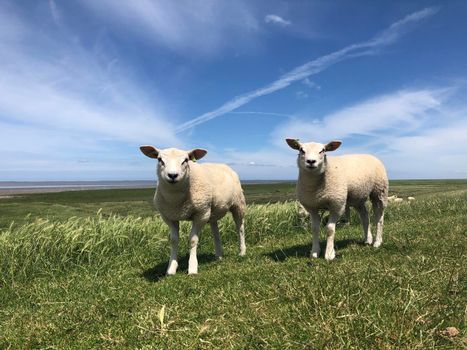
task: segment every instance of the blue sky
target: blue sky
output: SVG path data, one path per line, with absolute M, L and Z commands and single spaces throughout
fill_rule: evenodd
M 463 1 L 216 1 L 134 1 L 88 0 L 0 1 L 0 180 L 122 180 L 151 179 L 155 177 L 155 162 L 143 156 L 137 147 L 142 144 L 187 149 L 198 147 L 208 149 L 205 161 L 229 163 L 244 179 L 292 179 L 296 177 L 295 152 L 284 143 L 284 137 L 296 137 L 303 141 L 325 142 L 339 138 L 343 144 L 336 154 L 373 153 L 385 162 L 390 178 L 467 178 L 467 3 Z

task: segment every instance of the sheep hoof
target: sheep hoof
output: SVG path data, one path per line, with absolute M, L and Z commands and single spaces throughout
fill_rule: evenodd
M 373 245 L 374 248 L 377 248 L 381 246 L 382 242 L 383 241 L 375 241 Z
M 216 258 L 219 262 L 220 261 L 222 260 L 222 256 L 216 256 Z
M 312 252 L 311 254 L 312 258 L 318 258 L 320 253 L 321 252 Z
M 178 263 L 176 261 L 172 261 L 169 265 L 169 266 L 166 273 L 168 275 L 175 275 L 178 267 Z
M 325 257 L 325 259 L 329 261 L 334 260 L 335 256 L 335 251 L 331 251 L 333 252 L 326 252 Z
M 372 243 L 372 239 L 366 239 L 365 241 L 364 239 L 364 244 L 368 245 L 372 245 L 373 241 Z
M 239 256 L 243 257 L 244 256 L 246 255 L 246 250 L 243 250 L 239 252 Z
M 188 272 L 189 275 L 194 275 L 198 273 L 198 266 L 197 262 L 195 263 L 191 263 L 191 265 L 189 261 Z

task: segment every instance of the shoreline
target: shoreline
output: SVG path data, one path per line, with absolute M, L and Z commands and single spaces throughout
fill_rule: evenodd
M 156 181 L 152 180 L 136 180 L 134 181 L 46 181 L 42 182 L 12 181 L 0 181 L 0 199 L 10 198 L 29 194 L 52 193 L 73 191 L 94 190 L 123 189 L 135 189 L 156 188 Z M 247 180 L 242 182 L 242 184 L 268 184 L 275 183 L 292 182 L 292 180 Z
M 0 199 L 3 199 L 15 197 L 22 195 L 32 194 L 49 193 L 53 193 L 73 191 L 94 190 L 122 189 L 134 189 L 155 188 L 155 184 L 153 185 L 93 185 L 59 186 L 35 186 L 13 187 L 0 187 Z

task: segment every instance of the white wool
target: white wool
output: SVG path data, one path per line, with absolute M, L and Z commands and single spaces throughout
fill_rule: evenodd
M 359 214 L 362 222 L 364 233 L 363 241 L 376 247 L 380 246 L 382 242 L 382 236 L 384 216 L 384 210 L 388 201 L 388 180 L 385 168 L 381 161 L 373 156 L 365 154 L 358 154 L 335 157 L 327 157 L 326 152 L 334 150 L 340 146 L 341 142 L 333 141 L 325 145 L 311 142 L 302 144 L 293 139 L 286 139 L 291 148 L 299 150 L 297 161 L 299 169 L 299 176 L 297 184 L 297 195 L 299 201 L 311 215 L 313 236 L 312 251 L 312 257 L 318 257 L 320 252 L 319 238 L 320 218 L 318 211 L 323 209 L 331 211 L 327 225 L 327 242 L 325 258 L 331 261 L 335 256 L 334 243 L 335 225 L 340 216 L 346 211 L 346 206 L 353 206 Z M 369 197 L 374 207 L 376 226 L 376 237 L 374 243 L 370 228 L 368 214 L 365 203 Z
M 183 220 L 192 221 L 193 225 L 190 235 L 190 252 L 188 274 L 194 274 L 198 272 L 197 252 L 198 236 L 201 230 L 206 223 L 210 224 L 214 239 L 216 256 L 220 259 L 222 255 L 222 249 L 217 222 L 229 212 L 231 212 L 236 226 L 239 239 L 240 255 L 245 255 L 246 251 L 244 232 L 244 214 L 246 207 L 243 191 L 237 174 L 229 167 L 223 164 L 213 164 L 209 163 L 199 164 L 192 160 L 196 158 L 200 159 L 207 152 L 203 150 L 194 150 L 190 152 L 174 149 L 158 150 L 148 146 L 142 146 L 141 149 L 147 156 L 160 159 L 158 167 L 158 182 L 154 200 L 154 204 L 169 227 L 170 231 L 171 255 L 167 271 L 169 275 L 175 274 L 178 266 L 177 258 L 179 237 L 179 222 Z

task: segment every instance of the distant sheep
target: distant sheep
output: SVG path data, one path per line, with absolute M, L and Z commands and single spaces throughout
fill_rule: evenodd
M 396 198 L 392 201 L 395 203 L 402 203 L 403 202 L 403 198 Z
M 204 156 L 208 152 L 199 148 L 188 152 L 172 148 L 161 150 L 157 149 L 152 146 L 140 146 L 141 151 L 148 157 L 158 159 L 158 165 L 157 169 L 158 181 L 154 201 L 155 206 L 170 229 L 171 253 L 167 271 L 168 276 L 175 274 L 178 266 L 179 221 L 184 220 L 193 221 L 190 237 L 190 251 L 188 273 L 194 274 L 198 273 L 197 249 L 199 233 L 204 225 L 209 221 L 215 244 L 215 253 L 218 258 L 222 258 L 222 249 L 220 235 L 217 222 L 230 210 L 238 232 L 240 256 L 245 255 L 246 251 L 244 228 L 245 199 L 238 176 L 229 166 L 221 164 L 199 164 L 194 162 Z
M 408 198 L 407 196 L 407 200 L 410 201 L 408 202 L 415 201 L 415 198 L 410 196 Z
M 327 157 L 326 152 L 333 151 L 341 145 L 341 141 L 332 141 L 325 145 L 313 142 L 301 144 L 297 139 L 285 139 L 289 146 L 294 149 L 299 151 L 297 162 L 299 169 L 299 176 L 297 184 L 297 195 L 299 201 L 311 215 L 313 236 L 312 249 L 312 257 L 318 257 L 320 252 L 319 238 L 320 222 L 319 209 L 325 209 L 330 211 L 330 216 L 327 225 L 327 243 L 325 255 L 326 260 L 333 260 L 335 256 L 334 242 L 335 226 L 338 219 L 345 211 L 346 205 L 354 207 L 359 213 L 362 223 L 364 232 L 363 237 L 365 243 L 378 247 L 382 244 L 384 212 L 388 199 L 388 179 L 384 165 L 376 157 L 369 155 L 351 155 L 336 157 Z M 365 203 L 369 197 L 372 203 L 375 215 L 376 227 L 376 237 L 374 243 L 370 228 L 368 214 Z

